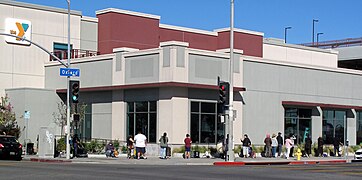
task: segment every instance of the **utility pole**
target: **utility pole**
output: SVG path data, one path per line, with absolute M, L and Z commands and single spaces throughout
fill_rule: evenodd
M 229 81 L 230 85 L 229 92 L 229 105 L 228 116 L 226 116 L 225 124 L 227 131 L 226 131 L 229 135 L 228 142 L 228 146 L 227 157 L 229 162 L 234 162 L 233 142 L 233 123 L 234 119 L 233 110 L 233 77 L 234 57 L 234 0 L 231 0 L 231 5 L 230 30 L 230 58 L 229 77 Z M 224 137 L 227 137 L 227 133 L 226 136 Z
M 70 76 L 68 74 L 67 79 L 67 115 L 67 126 L 66 128 L 67 134 L 66 141 L 67 139 L 66 152 L 66 159 L 70 159 L 70 110 L 69 85 Z M 68 6 L 68 50 L 67 63 L 67 67 L 70 68 L 70 0 L 67 0 Z

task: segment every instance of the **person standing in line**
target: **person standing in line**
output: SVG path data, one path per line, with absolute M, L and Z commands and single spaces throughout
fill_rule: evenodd
M 161 135 L 161 138 L 159 139 L 160 145 L 160 158 L 162 159 L 166 159 L 166 152 L 168 145 L 168 139 L 167 134 L 165 131 L 162 137 Z
M 272 146 L 271 144 L 272 148 L 272 157 L 276 157 L 277 156 L 276 151 L 278 146 L 278 142 L 275 134 L 273 134 L 271 139 L 272 141 Z
M 296 143 L 297 145 L 297 140 L 296 142 L 297 139 L 294 134 L 291 136 L 292 143 L 293 141 L 292 147 L 290 151 L 289 157 L 294 157 L 294 148 Z
M 72 141 L 73 145 L 73 158 L 77 157 L 78 153 L 78 145 L 80 140 L 79 139 L 77 134 L 74 134 Z
M 134 138 L 135 144 L 137 155 L 137 159 L 139 160 L 141 156 L 141 154 L 144 159 L 147 159 L 145 155 L 146 150 L 145 149 L 145 148 L 147 144 L 147 137 L 145 135 L 144 136 L 140 130 L 137 135 Z
M 341 144 L 340 139 L 338 137 L 334 137 L 334 143 L 333 141 L 334 151 L 334 155 L 335 157 L 340 156 L 339 151 L 339 147 Z
M 130 159 L 132 158 L 133 160 L 134 156 L 134 141 L 132 135 L 130 135 L 129 137 L 128 135 L 127 142 L 127 148 L 128 152 L 127 150 L 128 158 Z
M 323 139 L 320 135 L 320 138 L 319 136 L 317 140 L 318 148 L 318 156 L 321 157 L 323 156 Z
M 244 134 L 244 139 L 240 139 L 243 144 L 243 154 L 245 158 L 247 158 L 249 153 L 249 149 L 251 145 L 251 143 L 250 139 L 249 139 L 247 134 Z
M 306 134 L 305 145 L 305 153 L 308 158 L 309 158 L 311 153 L 311 149 L 312 141 L 309 135 L 310 134 Z
M 186 134 L 186 138 L 184 139 L 185 147 L 185 159 L 189 159 L 190 157 L 191 145 L 192 141 L 189 134 Z
M 271 154 L 271 149 L 272 141 L 270 137 L 270 134 L 267 134 L 265 140 L 264 138 L 265 148 L 265 157 L 270 158 L 272 153 Z
M 226 162 L 228 158 L 227 157 L 228 147 L 229 139 L 229 135 L 228 133 L 226 138 L 224 138 L 223 143 L 223 155 Z
M 278 150 L 278 157 L 280 157 L 282 152 L 282 148 L 284 143 L 283 138 L 281 135 L 281 132 L 278 132 L 278 135 L 276 139 L 277 139 L 278 143 L 277 152 Z
M 293 147 L 294 143 L 293 139 L 292 141 L 292 136 L 288 137 L 285 141 L 286 153 L 286 159 L 289 159 L 290 152 L 292 147 Z

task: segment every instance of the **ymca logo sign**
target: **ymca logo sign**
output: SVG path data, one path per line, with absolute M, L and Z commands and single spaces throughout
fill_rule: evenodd
M 23 20 L 10 18 L 7 18 L 5 24 L 5 32 L 9 34 L 15 35 L 21 37 L 25 39 L 31 40 L 31 31 L 32 25 L 31 27 L 31 22 L 27 20 Z M 5 40 L 8 43 L 19 44 L 26 45 L 30 45 L 30 43 L 19 38 L 12 37 L 8 36 L 10 37 L 6 37 Z

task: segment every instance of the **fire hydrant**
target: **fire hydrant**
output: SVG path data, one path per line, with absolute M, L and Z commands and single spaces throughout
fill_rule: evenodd
M 301 159 L 302 154 L 300 149 L 298 147 L 296 155 L 297 156 L 297 160 L 300 161 Z

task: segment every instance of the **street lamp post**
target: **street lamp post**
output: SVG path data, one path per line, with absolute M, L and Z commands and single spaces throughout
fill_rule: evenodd
M 226 117 L 225 124 L 225 132 L 228 133 L 225 137 L 227 137 L 228 141 L 227 145 L 228 147 L 227 156 L 225 157 L 227 161 L 232 162 L 234 161 L 233 142 L 233 121 L 234 117 L 233 112 L 233 66 L 234 57 L 233 59 L 234 53 L 233 55 L 234 49 L 234 0 L 231 0 L 230 17 L 230 57 L 229 78 L 229 85 L 230 83 L 229 90 L 229 109 Z M 229 133 L 229 137 L 227 136 Z
M 291 27 L 286 27 L 284 30 L 284 42 L 287 43 L 287 30 L 293 28 Z
M 319 36 L 325 34 L 323 33 L 317 33 L 317 41 L 316 42 L 318 47 L 319 43 Z
M 66 87 L 67 85 L 67 125 L 66 129 L 67 133 L 66 140 L 66 159 L 70 159 L 70 105 L 69 88 L 69 84 L 70 76 L 67 76 Z M 68 44 L 67 67 L 70 68 L 70 0 L 67 0 L 68 6 Z
M 316 19 L 313 19 L 313 23 L 312 32 L 312 45 L 314 45 L 314 38 L 315 40 L 314 36 L 315 32 L 314 34 L 315 28 L 315 22 L 320 22 Z

